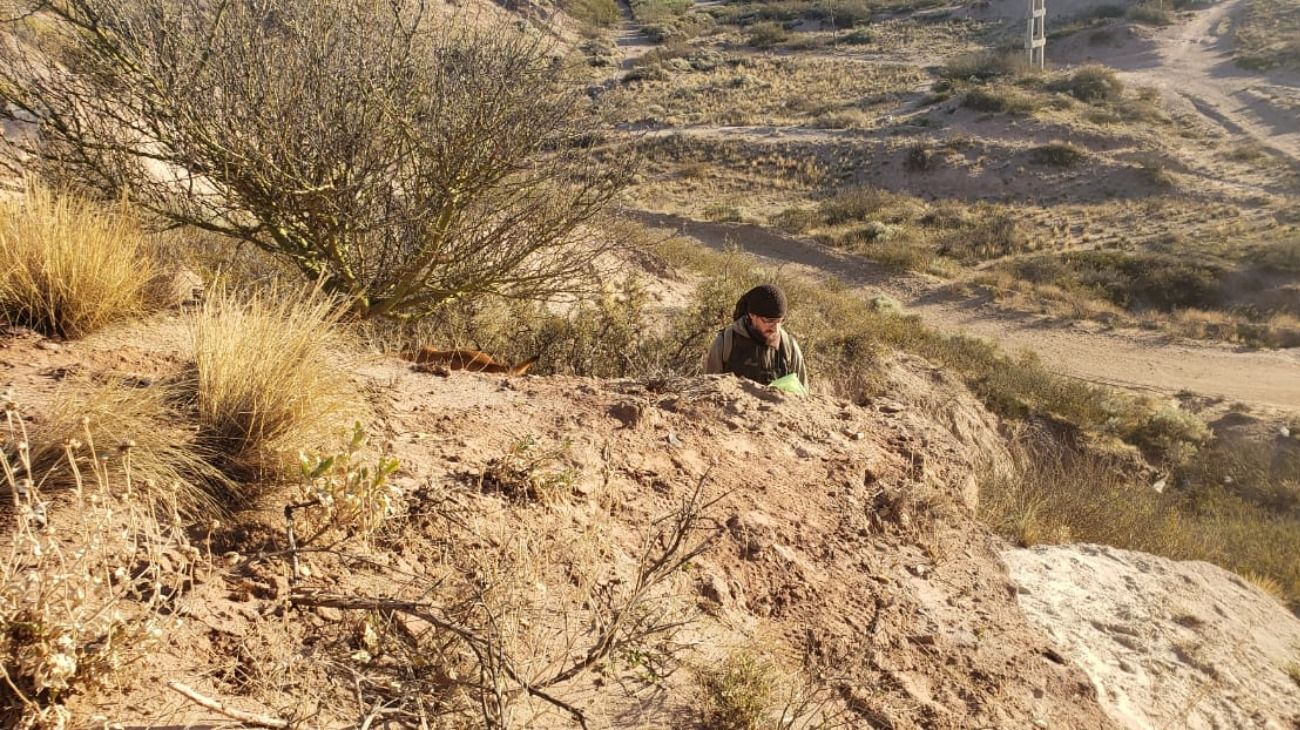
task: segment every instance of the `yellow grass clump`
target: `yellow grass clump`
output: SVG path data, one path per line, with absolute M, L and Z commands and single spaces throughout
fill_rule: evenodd
M 364 412 L 364 403 L 338 362 L 344 355 L 343 336 L 337 325 L 344 310 L 339 303 L 317 292 L 295 299 L 280 291 L 241 297 L 227 290 L 212 295 L 196 314 L 192 326 L 195 367 L 194 395 L 201 440 L 219 453 L 218 462 L 227 474 L 243 480 L 280 475 L 297 466 L 297 451 L 319 447 L 351 424 Z
M 209 516 L 220 510 L 216 498 L 229 489 L 228 480 L 210 464 L 210 453 L 196 442 L 193 432 L 173 408 L 179 397 L 175 388 L 157 385 L 142 388 L 126 382 L 80 383 L 59 396 L 31 434 L 30 457 L 34 473 L 40 474 L 41 487 L 47 491 L 60 491 L 75 487 L 80 473 L 91 473 L 96 466 L 123 468 L 129 464 L 131 481 L 126 485 L 146 499 L 175 505 L 179 512 L 189 517 Z M 67 451 L 68 444 L 84 445 L 70 457 Z
M 54 337 L 81 337 L 114 321 L 140 315 L 151 307 L 151 289 L 160 268 L 133 219 L 120 207 L 103 208 L 66 196 L 60 196 L 38 185 L 30 185 L 21 198 L 0 202 L 0 315 L 12 323 L 29 326 Z

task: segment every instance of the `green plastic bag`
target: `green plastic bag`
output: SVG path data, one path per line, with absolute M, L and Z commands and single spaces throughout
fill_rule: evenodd
M 808 395 L 808 392 L 796 373 L 790 373 L 775 380 L 768 384 L 770 387 L 797 395 L 804 396 Z

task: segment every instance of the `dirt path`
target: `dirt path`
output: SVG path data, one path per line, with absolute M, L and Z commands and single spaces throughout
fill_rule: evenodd
M 1123 51 L 1113 58 L 1102 58 L 1107 64 L 1124 71 L 1126 82 L 1157 87 L 1172 104 L 1189 108 L 1212 124 L 1235 136 L 1245 136 L 1300 165 L 1300 76 L 1286 72 L 1265 73 L 1243 69 L 1235 65 L 1232 57 L 1231 32 L 1245 0 L 1224 0 L 1211 7 L 1197 12 L 1189 22 L 1160 30 L 1151 37 L 1150 43 Z
M 735 244 L 764 263 L 788 272 L 817 277 L 834 276 L 859 289 L 864 297 L 885 294 L 895 298 L 931 326 L 946 332 L 961 332 L 988 339 L 1010 352 L 1033 351 L 1055 372 L 1091 381 L 1144 391 L 1171 394 L 1186 390 L 1202 395 L 1290 410 L 1300 409 L 1300 350 L 1239 352 L 1224 346 L 1181 344 L 1157 335 L 1140 331 L 1101 332 L 993 310 L 975 301 L 946 294 L 941 279 L 888 269 L 850 255 L 756 225 L 701 222 L 666 214 L 634 212 L 634 216 L 647 225 L 676 230 L 716 250 Z

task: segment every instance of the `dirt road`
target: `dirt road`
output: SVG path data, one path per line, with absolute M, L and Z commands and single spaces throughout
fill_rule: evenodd
M 735 244 L 767 265 L 816 278 L 833 276 L 859 289 L 864 296 L 883 294 L 893 297 L 931 326 L 946 332 L 962 332 L 994 341 L 1009 352 L 1031 351 L 1037 353 L 1050 369 L 1065 375 L 1136 390 L 1172 394 L 1182 391 L 1288 410 L 1300 410 L 1300 350 L 1276 351 L 1237 351 L 1225 346 L 1183 344 L 1153 333 L 1134 331 L 1093 331 L 1036 318 L 997 311 L 968 299 L 947 295 L 940 279 L 889 269 L 838 251 L 757 225 L 699 222 L 673 215 L 638 212 L 632 214 L 648 226 L 675 230 L 717 250 Z
M 1170 104 L 1193 112 L 1230 135 L 1246 137 L 1300 165 L 1300 75 L 1282 70 L 1267 73 L 1239 68 L 1233 60 L 1231 38 L 1233 26 L 1243 8 L 1244 0 L 1224 0 L 1206 9 L 1195 11 L 1187 22 L 1161 29 L 1140 42 L 1127 44 L 1113 52 L 1097 52 L 1096 59 L 1123 72 L 1121 77 L 1130 85 L 1149 86 L 1159 89 Z

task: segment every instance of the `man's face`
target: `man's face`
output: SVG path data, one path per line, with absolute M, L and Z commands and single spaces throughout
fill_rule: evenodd
M 783 320 L 782 318 L 770 318 L 750 313 L 749 315 L 752 327 L 756 331 L 764 337 L 769 347 L 778 347 L 780 343 L 780 331 Z

